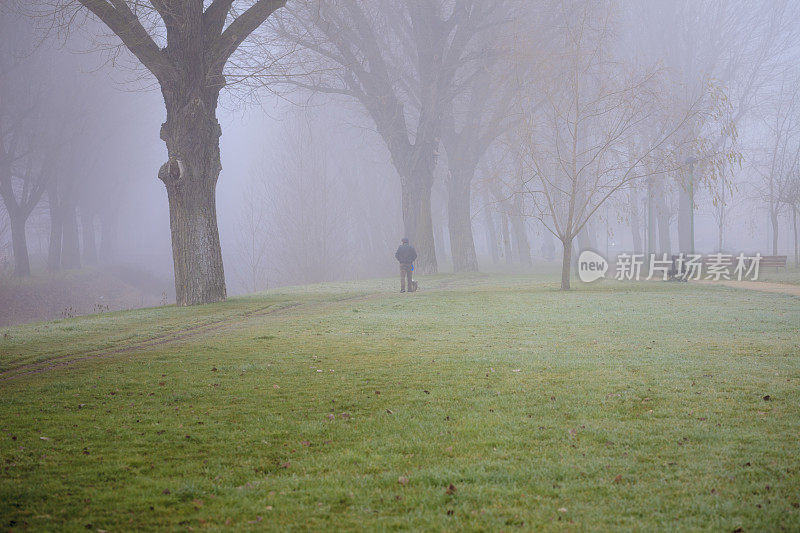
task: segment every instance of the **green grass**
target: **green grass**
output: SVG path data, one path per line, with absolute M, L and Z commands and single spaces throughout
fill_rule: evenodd
M 797 530 L 800 526 L 800 299 L 784 295 L 678 283 L 601 283 L 562 293 L 553 281 L 528 276 L 423 277 L 419 294 L 396 294 L 393 280 L 294 288 L 195 309 L 161 308 L 14 327 L 0 332 L 0 364 L 11 380 L 0 381 L 0 526 L 48 530 L 128 530 L 132 529 L 455 530 Z M 79 361 L 77 352 L 115 348 L 201 324 L 216 324 L 212 330 L 179 342 Z M 73 364 L 23 376 L 29 365 L 56 355 Z
M 789 265 L 786 269 L 780 268 L 764 268 L 759 274 L 759 280 L 782 283 L 788 283 L 796 285 L 800 285 L 800 268 L 794 265 L 791 257 L 788 258 Z

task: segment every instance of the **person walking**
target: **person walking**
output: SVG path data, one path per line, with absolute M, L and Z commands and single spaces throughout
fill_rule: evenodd
M 417 256 L 415 248 L 409 244 L 408 238 L 403 238 L 401 244 L 398 248 L 395 257 L 400 264 L 401 286 L 401 293 L 406 292 L 406 280 L 408 287 L 408 291 L 412 293 L 413 289 L 412 273 L 413 271 L 413 263 Z

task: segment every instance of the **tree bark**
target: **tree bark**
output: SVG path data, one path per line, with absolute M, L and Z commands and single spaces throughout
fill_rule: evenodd
M 51 180 L 47 189 L 50 218 L 50 234 L 49 238 L 47 268 L 49 272 L 54 273 L 61 269 L 61 259 L 63 232 L 63 219 L 58 192 L 58 185 L 56 180 Z
M 200 87 L 192 95 L 180 90 L 162 89 L 167 107 L 167 120 L 162 126 L 161 137 L 167 145 L 169 160 L 160 168 L 159 177 L 166 186 L 169 204 L 177 305 L 184 306 L 221 301 L 227 297 L 217 219 L 215 193 L 217 181 L 221 170 L 219 140 L 222 131 L 216 118 L 217 90 Z
M 25 228 L 26 224 L 26 218 L 23 214 L 9 212 L 14 260 L 15 267 L 14 272 L 16 276 L 23 277 L 30 276 L 31 273 L 26 234 Z
M 670 254 L 671 250 L 670 221 L 670 215 L 662 195 L 660 194 L 656 196 L 656 219 L 658 230 L 658 240 L 659 246 L 653 251 Z
M 431 210 L 431 183 L 425 183 L 420 180 L 410 180 L 406 178 L 401 180 L 402 200 L 402 209 L 405 235 L 415 247 L 418 255 L 416 267 L 421 274 L 434 273 L 438 271 L 433 233 Z
M 79 234 L 76 207 L 67 201 L 62 204 L 63 224 L 63 233 L 61 263 L 62 267 L 67 270 L 72 269 L 77 269 L 81 267 Z
M 154 39 L 127 2 L 96 0 L 78 0 L 120 38 L 125 46 L 159 81 L 168 117 L 161 129 L 161 138 L 166 142 L 169 159 L 158 172 L 166 187 L 169 202 L 177 301 L 179 305 L 207 303 L 225 299 L 226 293 L 216 216 L 215 189 L 220 170 L 219 143 L 221 131 L 215 116 L 219 92 L 226 82 L 223 73 L 226 63 L 247 37 L 267 20 L 287 0 L 257 0 L 239 13 L 233 13 L 231 0 L 215 0 L 204 10 L 206 3 L 198 0 L 175 2 L 150 2 L 165 23 L 166 47 Z
M 478 265 L 474 242 L 471 217 L 471 179 L 467 179 L 460 175 L 453 174 L 448 183 L 448 224 L 452 259 L 454 272 L 478 272 Z
M 570 239 L 561 240 L 563 248 L 562 262 L 561 285 L 561 290 L 570 290 L 570 281 L 572 249 L 572 243 L 573 239 Z

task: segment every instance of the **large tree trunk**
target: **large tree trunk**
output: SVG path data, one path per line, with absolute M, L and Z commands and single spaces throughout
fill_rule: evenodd
M 633 246 L 633 253 L 643 253 L 643 247 L 641 219 L 639 208 L 638 198 L 634 191 L 630 191 L 628 196 L 629 208 L 629 224 L 631 231 Z
M 76 207 L 72 204 L 68 202 L 62 203 L 63 225 L 63 234 L 61 264 L 64 269 L 77 269 L 81 267 L 79 234 Z
M 455 272 L 478 272 L 478 265 L 474 242 L 471 217 L 471 179 L 453 174 L 448 184 L 448 222 L 453 268 Z
M 25 228 L 26 224 L 26 216 L 21 213 L 15 213 L 9 212 L 14 260 L 15 269 L 14 270 L 15 275 L 21 277 L 26 277 L 31 274 L 30 265 Z
M 63 229 L 63 219 L 58 192 L 58 185 L 56 180 L 52 180 L 48 185 L 48 198 L 50 218 L 50 234 L 49 238 L 47 268 L 49 272 L 53 273 L 59 271 L 61 267 L 61 260 Z
M 95 228 L 94 222 L 95 216 L 87 209 L 81 209 L 81 217 L 82 251 L 82 257 L 84 265 L 93 265 L 97 264 L 97 252 Z
M 561 283 L 561 290 L 570 290 L 570 284 L 571 263 L 572 251 L 572 243 L 573 239 L 566 239 L 561 241 L 563 248 L 562 262 Z
M 167 121 L 162 125 L 161 137 L 167 145 L 169 160 L 160 168 L 159 177 L 165 184 L 168 195 L 177 305 L 182 306 L 215 302 L 226 299 L 226 288 L 217 221 L 215 190 L 221 168 L 219 144 L 221 129 L 216 117 L 217 90 L 202 87 L 193 93 L 182 88 L 162 87 L 167 109 Z
M 401 179 L 402 197 L 402 209 L 405 235 L 415 247 L 418 255 L 416 268 L 420 274 L 434 273 L 438 271 L 433 233 L 431 210 L 431 183 L 426 184 L 417 180 Z
M 655 198 L 655 211 L 658 230 L 658 245 L 653 251 L 655 252 L 671 254 L 670 218 L 670 214 L 664 196 L 663 189 L 658 191 Z

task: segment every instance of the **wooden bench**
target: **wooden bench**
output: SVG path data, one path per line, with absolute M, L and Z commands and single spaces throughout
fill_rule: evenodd
M 779 268 L 787 269 L 787 256 L 761 256 L 759 263 L 759 269 L 770 268 L 781 269 Z M 673 264 L 673 275 L 679 275 L 683 273 L 678 271 L 678 264 L 679 255 L 672 255 L 671 257 Z M 703 254 L 699 261 L 704 267 L 713 262 L 714 261 L 710 256 L 714 254 Z M 732 258 L 733 263 L 735 266 L 738 257 L 734 255 Z M 749 268 L 749 261 L 746 263 Z M 685 261 L 688 258 L 684 257 Z
M 775 268 L 777 272 L 779 268 L 787 269 L 787 256 L 762 256 L 760 262 L 760 268 Z

